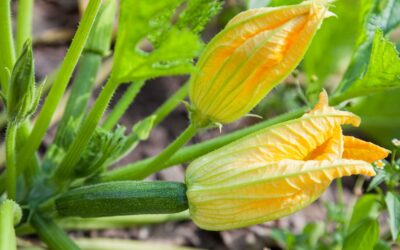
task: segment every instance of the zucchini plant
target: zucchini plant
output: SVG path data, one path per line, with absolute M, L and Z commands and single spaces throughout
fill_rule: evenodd
M 321 243 L 306 237 L 291 245 L 280 236 L 297 237 L 280 230 L 273 231 L 273 237 L 286 247 L 313 248 L 331 246 L 347 249 L 372 249 L 388 245 L 388 237 L 379 238 L 378 212 L 388 211 L 392 245 L 399 238 L 399 212 L 397 140 L 393 152 L 372 143 L 344 134 L 342 125 L 359 126 L 370 114 L 362 107 L 371 95 L 377 96 L 400 87 L 400 59 L 396 46 L 388 37 L 400 23 L 400 0 L 357 0 L 356 12 L 348 13 L 349 1 L 336 0 L 337 10 L 329 0 L 288 1 L 245 1 L 240 12 L 230 18 L 223 29 L 206 44 L 200 37 L 204 27 L 224 8 L 223 0 L 122 0 L 88 0 L 76 32 L 61 64 L 47 79 L 37 80 L 35 76 L 34 43 L 31 36 L 33 0 L 18 0 L 14 33 L 11 15 L 11 0 L 0 1 L 0 94 L 2 103 L 0 125 L 4 127 L 5 135 L 0 154 L 0 250 L 29 249 L 21 239 L 25 234 L 34 233 L 51 249 L 86 249 L 135 247 L 118 243 L 113 245 L 71 239 L 64 229 L 80 227 L 78 218 L 87 218 L 110 225 L 119 219 L 129 221 L 136 215 L 154 221 L 190 219 L 201 229 L 217 231 L 246 227 L 287 216 L 311 204 L 337 179 L 340 217 L 344 218 L 341 177 L 355 175 L 376 176 L 369 186 L 379 194 L 365 195 L 356 203 L 350 223 L 338 222 L 340 240 Z M 128 129 L 118 123 L 147 81 L 154 78 L 189 74 L 189 80 L 152 114 Z M 189 121 L 186 129 L 158 155 L 110 169 L 134 149 L 181 103 L 186 106 Z M 261 116 L 261 120 L 254 125 L 190 146 L 184 146 L 200 131 L 220 129 L 246 115 Z M 188 162 L 184 180 L 177 182 L 144 180 L 149 176 L 169 167 Z M 89 105 L 89 97 L 95 95 L 96 78 L 109 57 L 112 61 L 111 69 L 93 105 Z M 326 84 L 329 74 L 341 68 L 336 57 L 345 57 L 350 62 L 336 87 Z M 39 150 L 57 113 L 62 113 L 51 143 L 44 152 Z M 262 112 L 274 106 L 291 111 L 268 119 Z M 106 112 L 115 93 L 122 85 L 129 85 L 114 107 Z M 283 86 L 282 82 L 291 74 L 297 88 Z M 278 96 L 291 94 L 291 106 Z M 345 32 L 349 22 L 355 22 L 352 32 Z M 300 85 L 299 74 L 306 75 L 306 84 Z M 345 54 L 334 54 L 336 44 Z M 276 87 L 275 98 L 267 94 Z M 336 14 L 339 25 L 330 21 Z M 389 191 L 378 188 L 383 182 Z M 384 160 L 392 152 L 391 162 Z M 114 23 L 118 12 L 118 28 Z M 326 50 L 333 58 L 324 56 Z

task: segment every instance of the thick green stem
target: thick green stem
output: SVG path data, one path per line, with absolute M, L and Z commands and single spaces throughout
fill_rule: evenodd
M 131 104 L 145 83 L 145 81 L 141 81 L 139 82 L 131 83 L 129 87 L 125 92 L 121 99 L 119 100 L 117 104 L 109 115 L 103 124 L 103 128 L 110 130 L 115 126 Z
M 7 68 L 11 73 L 15 60 L 15 51 L 12 31 L 11 16 L 11 10 L 10 6 L 11 0 L 1 0 L 0 3 L 0 53 L 0 81 L 3 93 L 7 93 L 8 89 L 8 72 L 4 69 Z
M 16 249 L 16 238 L 14 230 L 14 206 L 12 201 L 7 200 L 1 203 L 0 204 L 0 250 L 12 250 Z
M 40 145 L 50 123 L 53 115 L 64 93 L 70 78 L 81 54 L 94 21 L 100 6 L 102 0 L 91 0 L 84 14 L 76 34 L 67 53 L 59 71 L 56 79 L 44 103 L 41 111 L 37 119 L 34 127 L 26 144 L 18 158 L 18 164 L 22 170 L 28 163 Z
M 92 91 L 96 77 L 96 76 L 101 65 L 102 55 L 90 52 L 84 52 L 79 62 L 79 69 L 76 77 L 71 89 L 71 93 L 68 100 L 63 116 L 58 126 L 56 135 L 55 139 L 56 143 L 60 140 L 64 133 L 70 119 L 82 119 L 85 114 L 88 100 Z
M 143 179 L 154 173 L 155 173 L 167 167 L 166 164 L 170 158 L 196 134 L 198 130 L 193 124 L 190 124 L 181 135 L 158 155 L 145 162 L 140 161 L 129 166 L 130 170 L 128 176 L 123 177 L 117 174 L 118 177 L 127 180 L 138 180 Z M 105 181 L 115 180 L 115 175 L 111 174 L 104 178 Z
M 31 224 L 36 230 L 39 236 L 47 245 L 50 249 L 65 250 L 79 250 L 80 248 L 69 238 L 67 234 L 54 223 L 51 219 L 45 218 L 40 215 L 36 213 L 31 217 Z
M 68 179 L 72 174 L 74 170 L 75 165 L 79 160 L 91 137 L 100 120 L 104 113 L 113 95 L 119 84 L 110 78 L 101 92 L 94 105 L 91 111 L 85 121 L 80 128 L 75 139 L 72 143 L 63 160 L 58 167 L 55 173 L 55 178 L 62 182 Z
M 16 200 L 16 186 L 17 182 L 16 159 L 16 143 L 17 127 L 14 123 L 9 123 L 6 134 L 6 168 L 7 166 L 6 172 L 7 180 L 6 178 L 7 186 L 7 194 L 9 198 L 9 199 Z
M 188 90 L 188 83 L 186 83 L 177 91 L 164 103 L 152 114 L 156 117 L 154 121 L 154 125 L 152 126 L 157 126 L 160 122 L 164 120 L 166 116 L 168 116 L 180 103 L 186 97 Z
M 18 3 L 17 21 L 16 38 L 16 44 L 17 54 L 19 54 L 22 50 L 24 44 L 27 39 L 31 37 L 32 29 L 32 24 L 33 4 L 34 0 L 19 0 Z
M 31 159 L 29 162 L 30 163 L 24 171 L 23 173 L 26 186 L 28 190 L 32 185 L 39 171 L 40 160 L 37 154 L 35 154 Z M 21 149 L 25 144 L 30 134 L 31 130 L 31 125 L 29 121 L 25 121 L 18 129 L 16 141 L 16 146 L 17 152 L 16 150 L 17 156 L 19 152 L 18 149 Z M 17 168 L 17 172 L 19 172 L 18 170 Z
M 293 111 L 259 123 L 250 127 L 246 128 L 240 130 L 214 139 L 181 149 L 177 153 L 164 163 L 157 168 L 157 171 L 172 166 L 190 161 L 200 156 L 212 151 L 247 135 L 267 127 L 301 116 L 306 111 L 306 107 Z M 155 158 L 153 157 L 130 164 L 106 173 L 101 177 L 101 181 L 127 180 L 132 179 L 140 179 L 137 173 L 147 173 L 151 174 L 153 170 L 148 168 L 148 164 Z

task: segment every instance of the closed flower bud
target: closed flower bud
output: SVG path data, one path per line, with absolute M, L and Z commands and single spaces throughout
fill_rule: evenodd
M 194 161 L 189 167 L 186 173 L 187 194 L 191 216 L 193 220 L 199 227 L 210 230 L 223 230 L 243 227 L 276 219 L 293 213 L 307 206 L 321 195 L 328 187 L 333 179 L 356 174 L 361 174 L 371 176 L 375 175 L 374 169 L 370 163 L 384 158 L 388 155 L 389 151 L 370 143 L 348 136 L 342 135 L 341 125 L 346 124 L 359 125 L 360 119 L 350 112 L 340 111 L 328 106 L 327 94 L 323 92 L 320 96 L 320 100 L 314 109 L 300 118 L 267 128 L 250 135 L 206 155 Z
M 192 77 L 190 85 L 189 94 L 192 105 L 192 121 L 199 126 L 206 126 L 211 123 L 229 123 L 248 113 L 272 88 L 283 80 L 295 69 L 303 57 L 323 19 L 331 15 L 327 8 L 327 1 L 319 0 L 313 0 L 290 6 L 284 6 L 277 8 L 267 8 L 253 9 L 240 13 L 229 22 L 224 30 L 217 35 L 207 46 L 197 65 L 198 70 Z
M 18 59 L 14 67 L 12 72 L 7 95 L 7 100 L 6 104 L 7 108 L 7 112 L 10 120 L 15 123 L 19 123 L 23 121 L 29 117 L 35 110 L 38 103 L 39 96 L 38 92 L 35 87 L 34 72 L 34 64 L 32 50 L 32 46 L 31 41 L 27 41 L 25 44 L 21 54 Z

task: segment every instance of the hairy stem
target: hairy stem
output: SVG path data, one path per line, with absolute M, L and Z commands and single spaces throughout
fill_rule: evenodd
M 17 163 L 22 170 L 26 165 L 40 145 L 50 123 L 53 115 L 64 93 L 70 78 L 81 54 L 94 21 L 100 6 L 102 0 L 93 0 L 89 2 L 88 7 L 85 12 L 76 34 L 61 66 L 56 79 L 44 103 L 41 111 L 37 119 L 34 127 L 21 153 L 18 157 L 18 161 Z
M 141 81 L 139 82 L 131 83 L 127 90 L 125 92 L 121 99 L 118 102 L 103 124 L 103 128 L 110 130 L 116 125 L 133 101 L 145 83 L 145 81 Z
M 80 128 L 75 139 L 70 146 L 65 156 L 55 172 L 55 178 L 59 180 L 62 183 L 72 175 L 75 166 L 87 145 L 93 133 L 104 113 L 113 95 L 119 84 L 110 78 L 101 92 L 85 121 Z

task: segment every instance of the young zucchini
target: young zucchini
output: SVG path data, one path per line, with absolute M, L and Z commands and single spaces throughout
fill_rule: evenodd
M 186 188 L 185 184 L 176 182 L 154 181 L 117 181 L 81 187 L 67 192 L 55 200 L 56 210 L 60 216 L 94 217 L 141 214 L 163 214 L 180 212 L 188 209 L 188 204 L 186 194 Z

